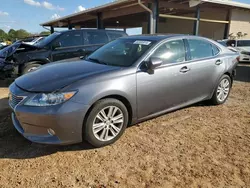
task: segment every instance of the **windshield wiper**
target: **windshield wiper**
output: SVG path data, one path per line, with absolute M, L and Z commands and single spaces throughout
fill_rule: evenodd
M 109 65 L 107 63 L 99 60 L 100 59 L 94 58 L 89 58 L 86 60 L 88 60 L 101 64 Z

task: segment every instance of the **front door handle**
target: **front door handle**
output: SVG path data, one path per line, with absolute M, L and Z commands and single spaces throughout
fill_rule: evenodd
M 223 63 L 221 60 L 218 60 L 214 63 L 217 65 L 219 65 Z
M 186 66 L 185 66 L 181 68 L 180 71 L 181 73 L 185 73 L 191 70 L 191 69 Z

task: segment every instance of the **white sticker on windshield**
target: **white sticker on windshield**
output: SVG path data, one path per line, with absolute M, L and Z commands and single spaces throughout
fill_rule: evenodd
M 151 43 L 151 41 L 144 41 L 138 40 L 133 43 L 133 44 L 146 45 L 152 44 Z

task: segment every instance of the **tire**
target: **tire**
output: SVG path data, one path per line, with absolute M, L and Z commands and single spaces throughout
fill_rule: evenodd
M 220 105 L 225 103 L 229 96 L 231 90 L 232 82 L 231 78 L 227 75 L 223 75 L 220 79 L 218 84 L 216 88 L 210 101 L 211 104 L 216 105 Z M 227 87 L 226 87 L 222 90 L 221 90 L 223 93 L 224 97 L 222 99 L 222 95 L 220 95 L 219 88 L 222 88 L 222 85 L 224 81 L 224 86 L 227 85 Z M 224 93 L 228 92 L 227 93 L 227 94 Z
M 107 98 L 108 99 L 103 99 L 95 103 L 88 116 L 83 126 L 83 136 L 84 140 L 85 140 L 95 147 L 102 147 L 108 145 L 109 145 L 115 142 L 121 137 L 125 130 L 127 126 L 128 122 L 128 113 L 127 109 L 123 103 L 117 99 Z M 110 119 L 109 120 L 105 119 L 105 116 L 103 116 L 103 113 L 101 115 L 101 110 L 106 115 L 106 118 L 110 117 Z M 109 111 L 114 113 L 110 113 L 110 114 L 114 114 L 109 116 Z
M 35 64 L 30 64 L 24 67 L 23 72 L 22 70 L 22 75 L 26 74 L 35 70 L 42 65 L 38 63 L 33 63 Z

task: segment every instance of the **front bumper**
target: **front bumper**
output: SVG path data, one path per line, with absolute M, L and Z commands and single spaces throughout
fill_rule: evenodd
M 27 129 L 27 126 L 24 126 L 26 131 L 25 132 L 23 127 L 17 119 L 15 113 L 11 113 L 13 114 L 11 115 L 13 124 L 17 131 L 27 139 L 33 142 L 47 144 L 62 144 L 64 143 L 56 136 L 51 135 L 47 133 L 46 134 L 46 129 L 44 128 L 29 125 L 29 127 L 34 129 L 36 131 L 29 131 L 29 129 Z M 41 129 L 44 134 L 41 135 L 40 133 Z M 64 142 L 66 145 L 67 143 L 66 141 L 66 143 Z M 70 145 L 70 142 L 69 143 Z
M 250 62 L 250 55 L 240 54 L 240 62 Z
M 20 134 L 30 141 L 38 143 L 47 144 L 63 145 L 77 143 L 82 142 L 82 129 L 84 118 L 89 106 L 74 102 L 68 101 L 62 104 L 54 106 L 46 107 L 35 107 L 27 106 L 23 105 L 29 98 L 30 93 L 24 91 L 18 88 L 12 84 L 9 90 L 17 95 L 23 96 L 27 96 L 27 98 L 13 108 L 12 119 L 14 126 Z M 53 130 L 55 134 L 53 134 L 48 130 Z

